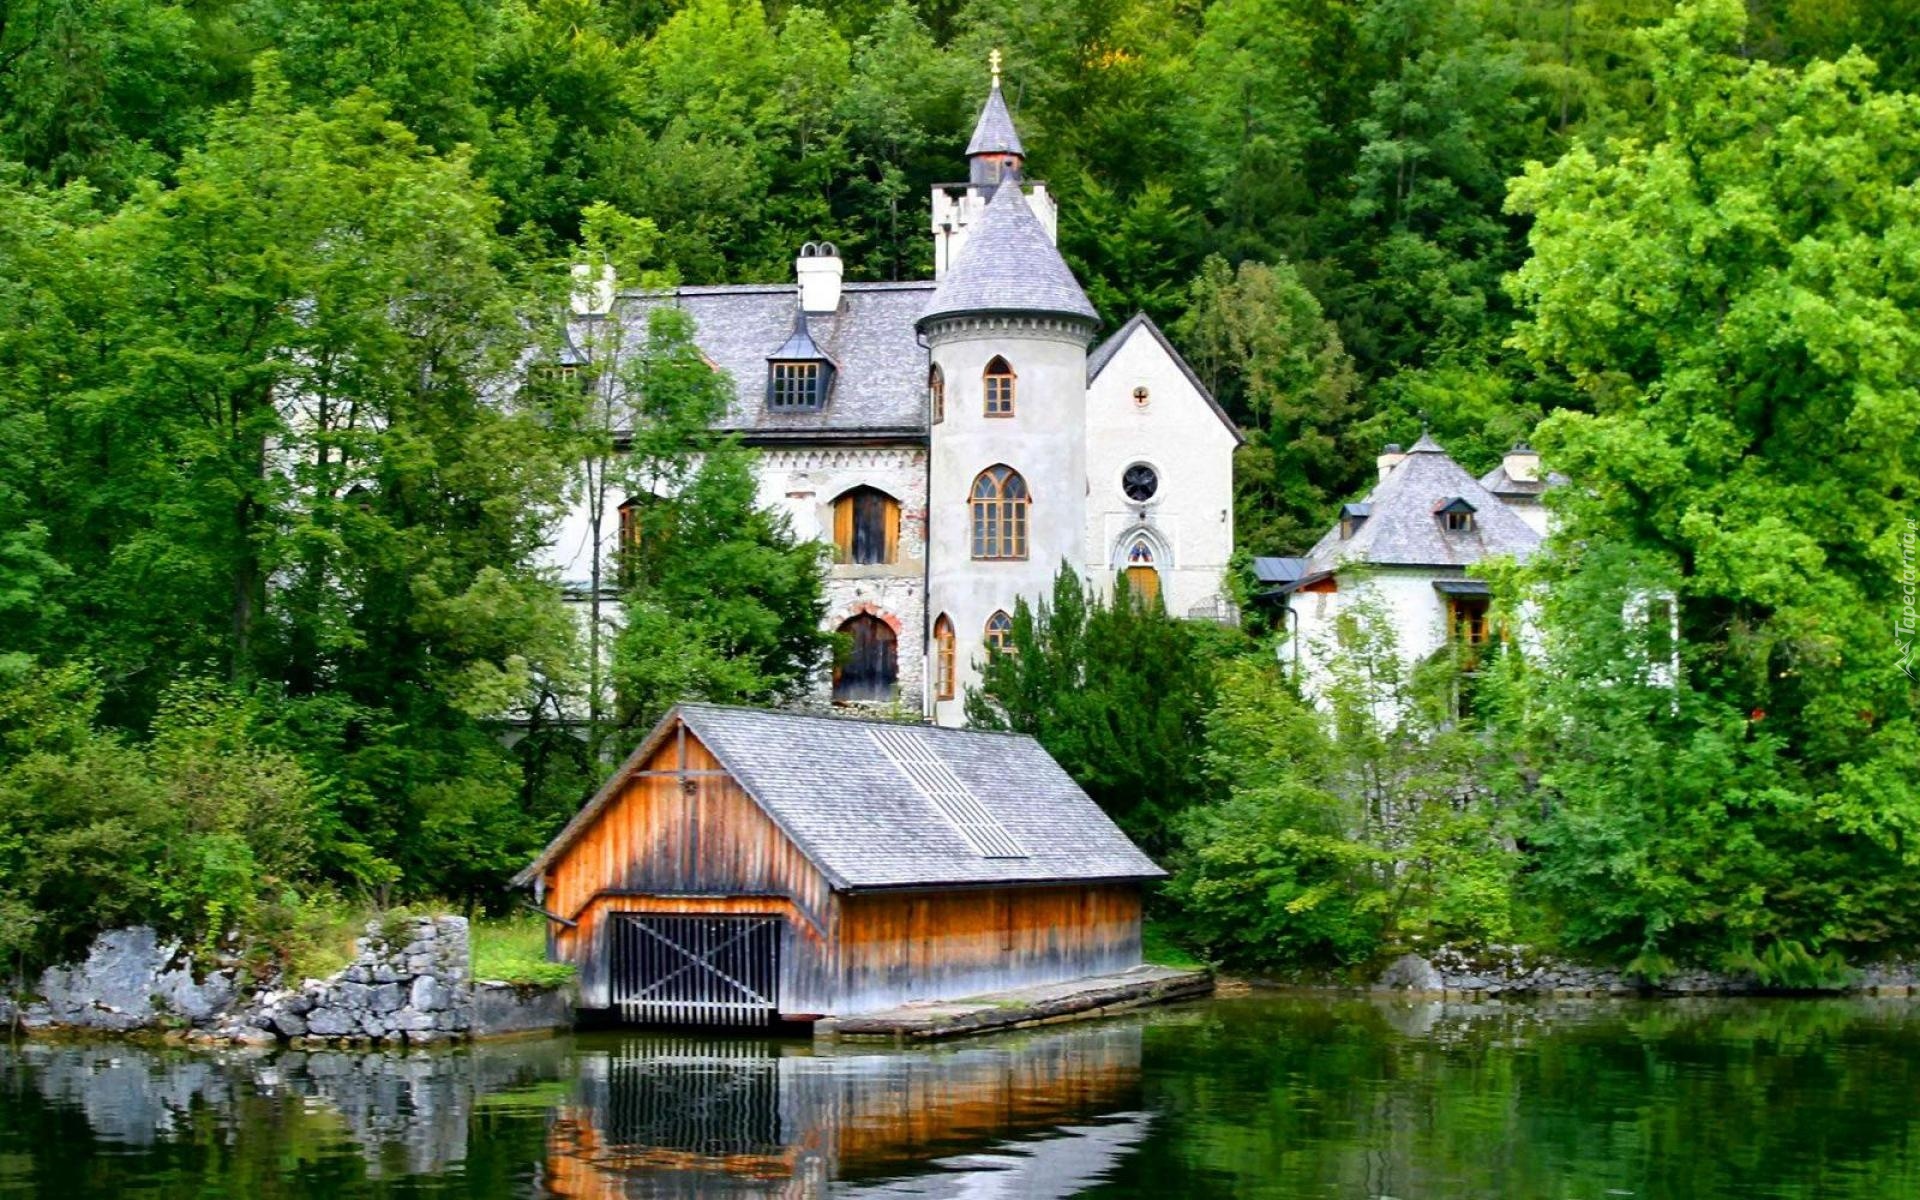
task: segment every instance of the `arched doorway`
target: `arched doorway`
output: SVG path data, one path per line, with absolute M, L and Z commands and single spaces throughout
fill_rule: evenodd
M 1135 541 L 1128 551 L 1124 570 L 1129 593 L 1136 603 L 1147 605 L 1157 602 L 1160 591 L 1160 579 L 1152 547 L 1143 537 Z
M 835 668 L 832 698 L 835 703 L 889 701 L 893 699 L 898 677 L 897 639 L 893 629 L 884 621 L 870 614 L 861 613 L 850 618 L 839 626 L 839 632 L 850 638 L 843 657 Z

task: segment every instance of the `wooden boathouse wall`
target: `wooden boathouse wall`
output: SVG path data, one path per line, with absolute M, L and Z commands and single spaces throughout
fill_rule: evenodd
M 867 1011 L 926 996 L 956 997 L 1025 985 L 1125 970 L 1140 963 L 1141 894 L 1138 884 L 1067 884 L 977 889 L 866 892 L 838 896 L 839 1012 Z
M 549 957 L 576 967 L 582 1007 L 605 1008 L 611 1003 L 611 916 L 618 913 L 777 914 L 787 918 L 780 963 L 780 1000 L 784 1014 L 830 1013 L 835 987 L 829 932 L 831 892 L 824 877 L 682 723 L 624 783 L 618 794 L 547 872 L 545 908 L 577 925 L 550 924 Z

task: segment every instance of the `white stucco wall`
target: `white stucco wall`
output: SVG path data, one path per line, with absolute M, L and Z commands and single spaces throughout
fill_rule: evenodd
M 955 699 L 934 704 L 933 713 L 941 724 L 960 725 L 966 688 L 977 681 L 976 662 L 981 658 L 985 622 L 997 610 L 1013 611 L 1018 596 L 1034 601 L 1047 595 L 1061 563 L 1083 564 L 1087 489 L 1085 418 L 1086 330 L 1075 322 L 1013 318 L 971 318 L 945 323 L 930 332 L 931 354 L 945 378 L 945 418 L 931 430 L 932 466 L 928 508 L 933 552 L 928 612 L 949 615 L 957 634 Z M 978 473 L 1002 462 L 1021 472 L 1032 498 L 1028 516 L 1028 557 L 1023 560 L 974 561 L 971 556 L 970 490 Z M 1015 411 L 1011 418 L 984 415 L 983 371 L 995 354 L 1005 358 L 1017 376 Z
M 1089 390 L 1087 412 L 1088 525 L 1082 554 L 1089 577 L 1106 595 L 1111 593 L 1114 575 L 1135 533 L 1144 530 L 1154 548 L 1167 612 L 1180 618 L 1220 597 L 1233 544 L 1232 464 L 1237 440 L 1151 331 L 1139 326 L 1109 360 Z M 1146 504 L 1131 501 L 1121 488 L 1122 473 L 1133 463 L 1146 463 L 1159 475 L 1158 491 Z M 1134 391 L 1146 387 L 1147 403 L 1136 403 Z
M 1401 662 L 1409 666 L 1430 656 L 1445 644 L 1447 633 L 1447 610 L 1444 596 L 1432 586 L 1437 578 L 1460 577 L 1458 572 L 1443 573 L 1419 568 L 1375 567 L 1337 573 L 1334 592 L 1294 592 L 1290 597 L 1292 636 L 1282 645 L 1281 656 L 1290 668 L 1298 664 L 1303 691 L 1318 703 L 1324 703 L 1323 689 L 1327 681 L 1327 663 L 1337 651 L 1336 627 L 1339 616 L 1366 598 L 1373 599 L 1395 632 Z M 1381 718 L 1390 720 L 1394 714 L 1380 713 Z

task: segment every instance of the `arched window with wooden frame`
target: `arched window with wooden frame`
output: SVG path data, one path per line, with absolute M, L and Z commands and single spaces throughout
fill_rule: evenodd
M 955 628 L 951 620 L 945 613 L 936 619 L 933 632 L 935 681 L 935 698 L 939 700 L 952 700 L 956 693 L 956 665 L 957 643 Z
M 977 475 L 970 493 L 972 541 L 972 558 L 978 560 L 1025 560 L 1028 556 L 1028 510 L 1031 499 L 1022 475 L 1005 464 L 998 464 Z
M 843 655 L 835 665 L 832 698 L 835 703 L 885 702 L 893 700 L 898 677 L 897 638 L 891 625 L 870 613 L 859 613 L 842 623 L 837 631 L 849 638 Z
M 943 371 L 937 363 L 930 366 L 928 378 L 928 395 L 930 422 L 934 424 L 941 423 L 944 419 L 945 384 Z
M 875 488 L 863 485 L 849 490 L 836 499 L 833 504 L 835 561 L 844 564 L 889 564 L 897 561 L 900 523 L 900 504 L 895 498 Z
M 639 579 L 642 560 L 646 554 L 656 551 L 668 531 L 665 511 L 661 506 L 659 497 L 649 494 L 631 496 L 617 506 L 618 540 L 616 555 L 616 577 L 620 588 L 632 587 Z
M 1160 578 L 1154 559 L 1152 547 L 1143 537 L 1136 540 L 1128 550 L 1124 572 L 1129 594 L 1135 603 L 1146 605 L 1156 601 L 1160 593 Z
M 1003 357 L 995 356 L 987 364 L 983 374 L 984 414 L 988 417 L 1013 417 L 1015 409 L 1016 374 Z
M 1013 622 L 1009 614 L 1003 610 L 999 610 L 990 616 L 985 624 L 984 641 L 989 652 L 995 654 L 1010 651 L 1012 647 Z

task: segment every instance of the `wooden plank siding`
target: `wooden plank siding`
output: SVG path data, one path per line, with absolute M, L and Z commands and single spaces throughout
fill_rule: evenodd
M 789 1018 L 861 1012 L 917 999 L 956 998 L 1007 988 L 1125 970 L 1140 962 L 1141 893 L 1137 883 L 1080 883 L 839 893 L 684 724 L 665 739 L 545 872 L 544 907 L 575 925 L 550 924 L 549 956 L 577 968 L 582 1008 L 611 1006 L 610 924 L 617 913 L 768 914 L 786 918 L 780 969 L 780 1013 Z
M 608 917 L 615 912 L 766 913 L 787 916 L 788 933 L 782 947 L 781 993 L 783 1013 L 824 1014 L 833 992 L 828 933 L 831 894 L 825 879 L 735 780 L 723 774 L 674 775 L 674 771 L 719 772 L 720 764 L 690 733 L 665 739 L 641 770 L 633 777 L 547 873 L 545 904 L 549 911 L 577 922 L 577 926 L 550 925 L 550 956 L 577 968 L 583 1008 L 606 1008 L 610 1002 Z
M 1065 884 L 1042 886 L 965 890 L 858 893 L 839 897 L 840 1012 L 857 1012 L 886 1007 L 915 998 L 965 996 L 1030 984 L 1051 982 L 1127 969 L 1140 963 L 1141 894 L 1137 884 Z

